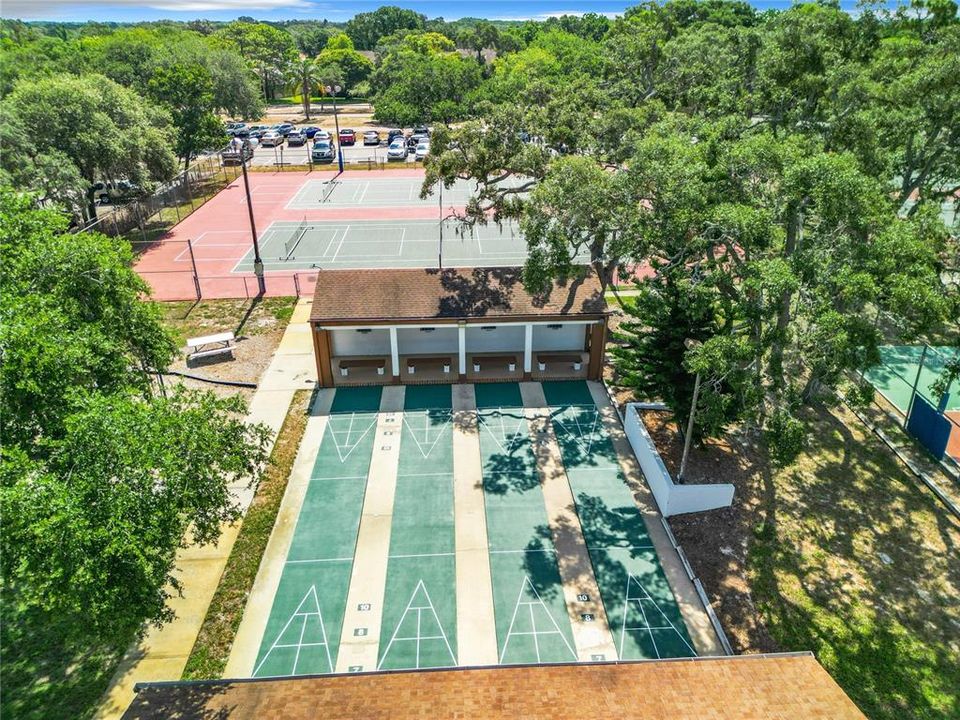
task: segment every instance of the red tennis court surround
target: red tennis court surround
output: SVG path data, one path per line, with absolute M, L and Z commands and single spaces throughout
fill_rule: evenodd
M 257 294 L 257 282 L 253 273 L 233 270 L 251 249 L 252 241 L 242 176 L 176 226 L 160 240 L 147 243 L 135 242 L 134 248 L 139 257 L 134 268 L 152 288 L 154 298 L 160 300 L 251 297 Z M 249 178 L 257 232 L 261 237 L 274 223 L 299 224 L 306 218 L 310 221 L 439 219 L 440 204 L 380 207 L 360 202 L 351 206 L 325 207 L 318 201 L 316 209 L 287 206 L 307 184 L 337 179 L 342 182 L 397 180 L 406 193 L 414 185 L 409 179 L 422 180 L 424 172 L 416 168 L 381 171 L 347 171 L 337 176 L 334 170 L 297 173 L 291 172 L 272 173 L 250 172 Z M 291 271 L 269 270 L 265 273 L 267 296 L 285 296 L 312 293 L 316 272 L 291 267 Z

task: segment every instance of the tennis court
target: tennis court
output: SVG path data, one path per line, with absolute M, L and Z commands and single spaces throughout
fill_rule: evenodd
M 937 381 L 950 359 L 956 355 L 957 349 L 945 346 L 929 346 L 924 352 L 924 346 L 888 345 L 880 347 L 881 363 L 864 372 L 864 377 L 892 404 L 902 413 L 908 412 L 915 383 L 918 392 L 934 406 L 938 405 L 938 398 L 932 389 L 933 384 Z M 960 411 L 960 381 L 954 381 L 949 388 L 945 411 L 950 412 Z
M 455 416 L 450 385 L 336 389 L 297 522 L 251 672 L 256 677 L 452 667 L 471 654 L 470 642 L 490 641 L 490 664 L 550 663 L 695 656 L 696 652 L 643 521 L 620 470 L 615 451 L 585 382 L 543 383 L 549 412 L 580 521 L 608 624 L 601 623 L 617 656 L 584 654 L 576 624 L 594 621 L 579 611 L 563 576 L 540 471 L 535 430 L 518 383 L 476 384 L 472 429 L 482 487 L 489 577 L 458 582 L 458 524 L 476 522 L 457 507 L 454 472 Z M 472 604 L 457 595 L 485 594 L 494 611 L 479 634 L 475 618 L 461 616 Z M 457 635 L 469 627 L 468 639 Z
M 287 209 L 300 210 L 350 208 L 365 206 L 384 208 L 397 207 L 442 207 L 446 209 L 465 206 L 470 198 L 476 194 L 476 182 L 458 179 L 449 189 L 435 184 L 431 193 L 425 198 L 420 198 L 423 182 L 423 177 L 363 178 L 339 177 L 327 180 L 309 180 L 300 188 L 287 205 Z M 512 179 L 503 183 L 503 187 L 520 187 L 523 179 Z
M 522 264 L 526 256 L 526 244 L 513 223 L 484 225 L 466 231 L 455 221 L 397 219 L 385 221 L 360 220 L 356 221 L 306 220 L 273 222 L 260 236 L 260 251 L 267 271 L 285 271 L 338 268 L 428 267 L 437 265 L 442 236 L 443 263 L 448 266 L 509 266 Z M 249 248 L 233 268 L 232 273 L 248 273 L 253 271 L 253 249 Z M 200 260 L 205 256 L 205 244 L 202 239 L 194 244 L 194 251 Z

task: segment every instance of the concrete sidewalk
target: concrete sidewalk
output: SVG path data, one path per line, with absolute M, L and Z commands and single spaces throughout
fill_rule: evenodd
M 174 620 L 160 628 L 150 628 L 142 640 L 128 649 L 111 681 L 95 716 L 99 720 L 119 719 L 134 697 L 133 687 L 137 682 L 179 680 L 185 667 L 239 531 L 242 520 L 225 527 L 216 546 L 189 545 L 178 552 L 175 575 L 182 584 L 182 595 L 173 597 L 168 604 L 176 615 Z M 311 299 L 300 299 L 270 364 L 261 378 L 248 411 L 247 422 L 266 424 L 273 432 L 271 447 L 287 413 L 295 391 L 312 387 L 316 379 L 312 341 L 308 320 L 312 303 Z M 256 490 L 241 482 L 230 487 L 241 508 L 245 512 Z

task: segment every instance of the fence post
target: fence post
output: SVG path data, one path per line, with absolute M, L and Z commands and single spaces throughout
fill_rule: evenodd
M 202 299 L 202 293 L 193 248 L 191 239 L 188 237 L 186 241 L 189 252 L 192 267 L 193 277 L 197 299 L 198 301 Z
M 904 422 L 904 427 L 907 428 L 914 404 L 920 379 L 926 356 L 928 348 L 928 346 L 925 342 L 922 352 L 911 394 Z
M 297 299 L 300 299 L 301 295 L 299 280 L 299 273 L 294 273 L 293 277 L 294 281 L 295 293 Z

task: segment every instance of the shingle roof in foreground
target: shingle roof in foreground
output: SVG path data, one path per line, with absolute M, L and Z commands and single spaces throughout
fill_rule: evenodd
M 312 321 L 338 322 L 388 320 L 486 318 L 573 315 L 599 315 L 608 312 L 601 284 L 595 273 L 585 272 L 582 277 L 555 283 L 549 293 L 538 295 L 528 293 L 522 285 L 520 267 L 496 268 L 322 270 L 318 272 L 311 317 Z
M 156 720 L 174 718 L 206 718 L 302 720 L 325 717 L 343 720 L 437 720 L 451 718 L 499 720 L 861 720 L 866 719 L 810 653 L 618 663 L 510 667 L 360 674 L 230 682 L 156 684 L 142 687 L 122 720 Z

